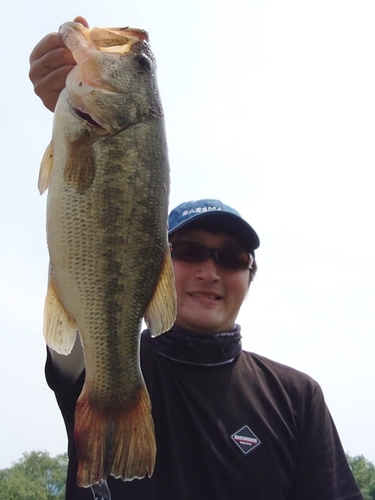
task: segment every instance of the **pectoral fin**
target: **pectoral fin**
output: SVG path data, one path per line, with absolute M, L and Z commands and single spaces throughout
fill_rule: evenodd
M 144 319 L 148 328 L 149 328 L 152 336 L 156 336 L 170 329 L 173 325 L 176 317 L 177 303 L 174 281 L 173 267 L 169 249 L 167 250 L 165 258 L 164 265 L 152 299 L 145 312 Z
M 76 322 L 68 316 L 64 306 L 59 297 L 58 292 L 54 283 L 50 271 L 50 275 L 44 309 L 44 334 L 47 345 L 60 354 L 68 355 L 71 351 L 75 343 L 77 330 Z
M 95 175 L 95 159 L 92 144 L 88 136 L 83 136 L 70 142 L 68 152 L 64 173 L 64 179 L 68 184 L 72 186 L 80 193 L 85 192 L 91 184 Z
M 41 195 L 47 190 L 49 186 L 53 163 L 53 153 L 52 140 L 46 149 L 46 150 L 43 156 L 40 167 L 39 173 L 38 184 L 38 188 Z

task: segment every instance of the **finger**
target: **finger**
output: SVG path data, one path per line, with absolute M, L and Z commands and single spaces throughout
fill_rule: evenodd
M 84 17 L 80 16 L 78 16 L 74 18 L 74 22 L 81 23 L 84 27 L 89 28 L 89 25 L 87 21 Z
M 53 112 L 55 110 L 57 102 L 61 92 L 61 90 L 57 91 L 58 90 L 55 91 L 50 93 L 41 97 L 44 105 L 47 109 Z
M 60 67 L 68 66 L 72 67 L 75 65 L 75 61 L 70 50 L 64 46 L 51 50 L 36 60 L 31 61 L 30 66 L 29 77 L 33 84 L 37 84 L 40 80 L 56 69 Z
M 34 86 L 34 91 L 42 100 L 45 106 L 52 111 L 54 111 L 58 98 L 62 90 L 65 86 L 65 82 L 68 75 L 74 66 L 70 65 L 64 65 L 66 66 L 61 66 L 51 72 L 37 82 Z
M 58 33 L 50 33 L 43 38 L 34 48 L 30 55 L 30 63 L 37 60 L 43 56 L 48 52 L 56 48 L 65 46 L 63 41 Z
M 44 88 L 48 89 L 48 92 L 61 91 L 65 86 L 66 79 L 68 75 L 74 66 L 72 65 L 63 65 L 65 66 L 60 66 L 56 69 L 50 72 L 43 77 L 39 81 L 34 87 L 37 94 L 40 88 Z
M 30 55 L 30 62 L 37 60 L 48 52 L 56 48 L 61 47 L 66 47 L 59 33 L 54 32 L 48 34 L 37 44 L 33 50 Z M 81 16 L 77 16 L 74 20 L 75 22 L 79 22 L 88 28 L 88 23 L 86 19 Z

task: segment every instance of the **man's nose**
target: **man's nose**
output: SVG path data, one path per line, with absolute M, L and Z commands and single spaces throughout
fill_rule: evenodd
M 203 279 L 211 281 L 216 281 L 221 278 L 218 272 L 217 265 L 211 256 L 209 258 L 205 260 L 202 262 L 197 263 L 196 274 L 199 279 Z

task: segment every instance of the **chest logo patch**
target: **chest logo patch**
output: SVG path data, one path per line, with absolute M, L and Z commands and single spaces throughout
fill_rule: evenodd
M 259 446 L 261 442 L 251 429 L 246 425 L 230 436 L 236 444 L 245 455 L 249 453 Z

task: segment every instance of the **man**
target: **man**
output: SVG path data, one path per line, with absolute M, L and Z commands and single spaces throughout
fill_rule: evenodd
M 48 350 L 46 374 L 49 385 L 55 392 L 67 429 L 69 444 L 69 466 L 67 484 L 67 499 L 161 500 L 358 500 L 362 498 L 348 465 L 344 452 L 319 385 L 307 375 L 258 355 L 242 351 L 240 328 L 235 321 L 256 270 L 255 251 L 259 245 L 259 239 L 253 228 L 233 209 L 217 200 L 199 200 L 180 205 L 171 212 L 169 219 L 169 239 L 175 274 L 177 295 L 177 316 L 175 326 L 163 335 L 152 339 L 148 331 L 143 332 L 141 342 L 141 365 L 152 403 L 156 437 L 158 447 L 155 470 L 151 478 L 123 482 L 112 477 L 90 488 L 79 488 L 76 484 L 76 452 L 73 434 L 75 405 L 84 381 L 84 368 L 82 352 L 79 341 L 69 356 L 61 356 Z M 63 45 L 57 34 L 50 34 L 38 44 L 31 55 L 30 77 L 37 93 L 49 109 L 53 110 L 68 73 L 74 64 L 69 51 Z

